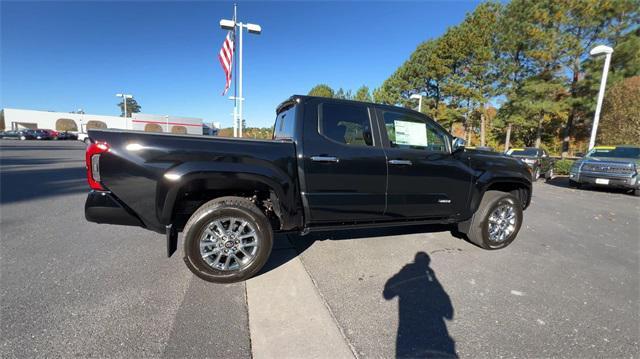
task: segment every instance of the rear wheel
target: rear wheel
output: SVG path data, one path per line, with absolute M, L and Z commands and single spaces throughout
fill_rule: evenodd
M 271 252 L 273 240 L 273 232 L 269 221 L 263 213 L 249 200 L 238 197 L 222 197 L 206 203 L 193 214 L 187 223 L 184 230 L 185 238 L 184 242 L 185 262 L 188 268 L 199 277 L 207 281 L 221 283 L 228 283 L 246 280 L 256 274 L 265 264 Z
M 484 195 L 480 205 L 473 217 L 466 237 L 473 243 L 485 249 L 499 249 L 508 246 L 516 237 L 522 224 L 523 216 L 522 204 L 519 199 L 509 193 L 497 191 L 488 191 Z
M 633 190 L 633 194 L 636 196 L 640 196 L 640 188 L 638 189 Z

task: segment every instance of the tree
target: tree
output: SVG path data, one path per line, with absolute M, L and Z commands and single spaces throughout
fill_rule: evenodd
M 134 98 L 126 98 L 127 104 L 126 108 L 127 112 L 127 116 L 126 117 L 131 117 L 132 112 L 133 113 L 138 113 L 141 111 L 141 107 Z M 123 117 L 125 117 L 124 113 L 124 102 L 120 101 L 117 105 L 120 109 L 122 118 Z
M 334 91 L 332 88 L 325 84 L 319 84 L 314 87 L 309 91 L 308 95 L 311 96 L 325 97 L 332 98 L 334 97 Z
M 627 144 L 640 145 L 640 76 L 636 76 L 625 79 L 608 90 L 604 99 L 602 111 L 602 116 L 597 136 L 598 143 L 609 145 Z
M 356 92 L 354 99 L 358 101 L 368 102 L 372 102 L 373 100 L 368 87 L 364 85 L 363 84 Z

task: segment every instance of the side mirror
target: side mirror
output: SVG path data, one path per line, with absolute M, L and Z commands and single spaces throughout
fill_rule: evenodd
M 456 152 L 456 151 L 464 149 L 466 143 L 464 139 L 458 137 L 454 137 L 452 141 L 452 152 Z

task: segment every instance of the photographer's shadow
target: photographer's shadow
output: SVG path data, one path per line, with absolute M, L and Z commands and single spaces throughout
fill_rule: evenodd
M 390 300 L 397 296 L 398 300 L 399 319 L 396 343 L 396 358 L 457 358 L 454 341 L 449 335 L 445 321 L 453 319 L 454 311 L 450 298 L 443 288 L 430 266 L 430 258 L 426 252 L 418 252 L 415 256 L 415 261 L 406 265 L 396 274 L 386 282 L 383 293 L 385 299 Z

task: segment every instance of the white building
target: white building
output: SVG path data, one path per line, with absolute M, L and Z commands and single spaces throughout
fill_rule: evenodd
M 154 132 L 165 132 L 203 135 L 203 119 L 171 116 L 133 113 L 131 118 L 85 114 L 29 110 L 5 108 L 0 115 L 0 130 L 27 128 L 53 129 L 59 131 L 67 131 L 79 133 L 86 133 L 87 129 L 103 128 L 124 129 Z

